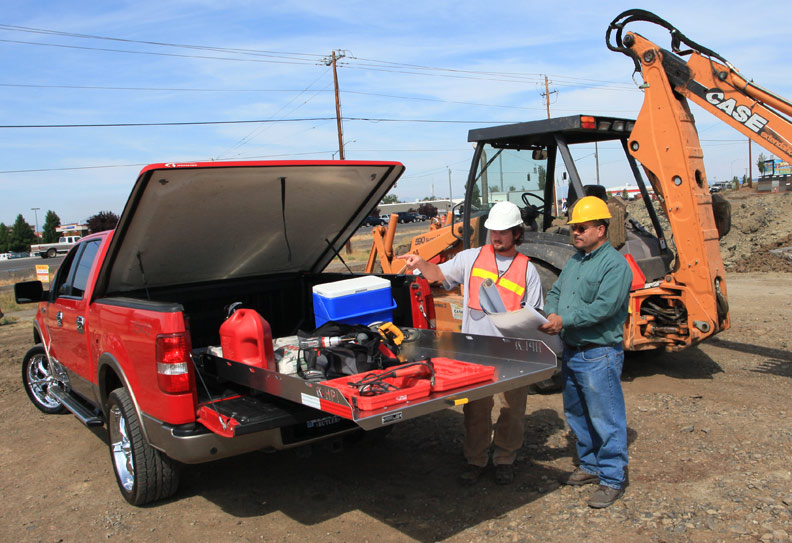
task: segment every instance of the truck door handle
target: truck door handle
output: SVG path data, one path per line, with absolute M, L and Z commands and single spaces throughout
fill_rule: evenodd
M 76 327 L 78 332 L 83 333 L 84 333 L 84 325 L 85 321 L 83 316 L 78 316 L 76 319 Z
M 59 310 L 56 314 L 56 321 L 58 326 L 61 327 L 63 326 L 63 313 L 60 311 Z

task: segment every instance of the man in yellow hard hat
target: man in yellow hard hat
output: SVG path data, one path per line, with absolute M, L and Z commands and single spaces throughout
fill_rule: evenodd
M 409 270 L 419 270 L 425 278 L 431 281 L 442 281 L 447 290 L 463 283 L 464 291 L 462 333 L 503 337 L 482 309 L 479 294 L 480 285 L 489 278 L 493 281 L 507 311 L 515 311 L 527 305 L 541 310 L 543 304 L 541 282 L 538 273 L 527 257 L 516 250 L 522 241 L 524 230 L 520 209 L 512 202 L 502 201 L 493 206 L 484 225 L 489 231 L 491 243 L 480 248 L 468 249 L 457 254 L 453 259 L 438 265 L 426 261 L 417 255 L 408 254 L 398 257 L 405 260 Z M 463 452 L 468 465 L 460 476 L 460 483 L 470 486 L 478 481 L 489 462 L 489 448 L 494 445 L 493 458 L 496 484 L 508 484 L 514 480 L 513 464 L 523 443 L 527 386 L 503 392 L 500 396 L 501 409 L 493 437 L 492 410 L 494 406 L 494 397 L 487 397 L 467 403 L 463 408 L 465 428 Z
M 589 499 L 588 505 L 594 508 L 608 507 L 623 495 L 626 484 L 626 472 L 628 460 L 626 412 L 620 380 L 623 364 L 623 328 L 627 315 L 632 272 L 625 258 L 607 242 L 610 213 L 605 202 L 596 196 L 586 196 L 574 205 L 569 223 L 573 233 L 573 245 L 579 251 L 572 256 L 548 294 L 545 306 L 548 322 L 538 329 L 549 334 L 560 334 L 564 344 L 562 363 L 564 409 L 567 422 L 577 437 L 576 446 L 580 464 L 565 482 L 571 485 L 599 484 L 598 488 Z

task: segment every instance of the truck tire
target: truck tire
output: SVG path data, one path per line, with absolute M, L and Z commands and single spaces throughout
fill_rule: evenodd
M 25 390 L 32 403 L 41 411 L 48 414 L 55 414 L 64 413 L 66 410 L 60 402 L 49 394 L 49 389 L 53 382 L 53 378 L 48 357 L 43 346 L 39 344 L 30 349 L 24 357 L 22 367 L 22 377 Z
M 132 505 L 139 506 L 169 497 L 175 493 L 178 487 L 178 473 L 176 463 L 161 452 L 150 446 L 143 436 L 140 422 L 128 392 L 123 388 L 118 388 L 111 393 L 106 404 L 106 411 L 109 448 L 111 460 L 118 485 L 124 498 Z
M 57 255 L 57 251 L 55 248 L 51 248 L 46 251 L 46 258 L 55 258 Z

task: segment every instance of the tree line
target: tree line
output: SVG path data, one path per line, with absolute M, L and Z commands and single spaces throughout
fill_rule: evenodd
M 47 210 L 40 238 L 36 236 L 34 226 L 28 223 L 20 212 L 13 225 L 9 227 L 0 221 L 0 253 L 11 252 L 25 253 L 29 251 L 32 244 L 57 242 L 62 234 L 56 230 L 61 224 L 61 219 L 54 210 Z M 114 228 L 118 221 L 119 216 L 111 211 L 101 211 L 85 220 L 89 233 L 97 232 Z

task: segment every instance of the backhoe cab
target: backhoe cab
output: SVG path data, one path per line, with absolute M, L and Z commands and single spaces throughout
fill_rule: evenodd
M 539 272 L 544 291 L 548 291 L 568 259 L 575 252 L 566 223 L 566 211 L 583 195 L 594 195 L 608 200 L 605 188 L 597 185 L 583 185 L 573 157 L 573 149 L 578 146 L 604 142 L 618 142 L 624 148 L 628 171 L 639 188 L 651 221 L 652 233 L 626 214 L 625 207 L 613 198 L 609 204 L 613 217 L 609 231 L 611 244 L 632 261 L 634 281 L 630 302 L 630 314 L 625 325 L 625 348 L 632 350 L 663 348 L 670 351 L 681 350 L 729 326 L 723 278 L 723 266 L 719 253 L 709 259 L 700 259 L 688 266 L 696 269 L 694 280 L 683 283 L 676 279 L 683 259 L 670 248 L 651 199 L 657 195 L 667 212 L 669 206 L 676 211 L 679 203 L 662 197 L 662 187 L 648 187 L 641 176 L 637 160 L 628 152 L 635 121 L 621 118 L 577 115 L 573 116 L 470 130 L 468 140 L 476 144 L 463 206 L 463 241 L 465 248 L 479 246 L 487 242 L 483 221 L 479 221 L 497 201 L 509 200 L 520 206 L 527 232 L 520 251 L 529 256 Z M 555 179 L 563 176 L 562 170 L 568 175 L 568 194 L 555 194 Z M 715 224 L 709 192 L 703 189 L 700 197 L 707 198 L 711 224 Z M 728 202 L 721 227 L 723 232 L 728 231 Z M 674 232 L 677 236 L 694 236 L 695 232 Z M 695 224 L 693 230 L 701 230 L 701 225 Z

